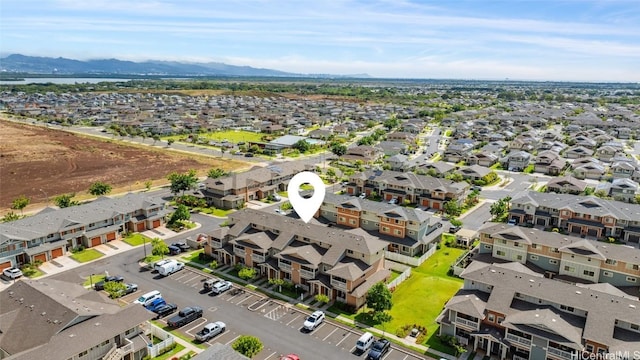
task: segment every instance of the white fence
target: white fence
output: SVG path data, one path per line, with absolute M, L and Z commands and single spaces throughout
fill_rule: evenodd
M 407 279 L 411 276 L 411 268 L 407 267 L 399 276 L 389 283 L 387 284 L 387 288 L 390 289 L 397 287 L 399 284 Z
M 426 252 L 418 258 L 408 256 L 393 252 L 385 251 L 385 258 L 393 261 L 412 266 L 416 267 L 420 265 L 436 252 L 437 246 L 434 245 Z
M 159 355 L 161 351 L 170 346 L 175 342 L 174 337 L 169 333 L 163 330 L 151 325 L 149 325 L 146 329 L 149 335 L 152 335 L 162 340 L 161 342 L 154 344 L 147 344 L 148 355 L 153 358 Z

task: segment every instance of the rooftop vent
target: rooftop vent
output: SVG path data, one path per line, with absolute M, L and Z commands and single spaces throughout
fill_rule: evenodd
M 582 293 L 581 291 L 576 291 L 575 293 L 579 295 L 583 294 Z

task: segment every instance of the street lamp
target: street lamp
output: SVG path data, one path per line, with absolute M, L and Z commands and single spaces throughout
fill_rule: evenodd
M 93 290 L 93 285 L 92 278 L 95 274 L 92 273 L 90 276 L 90 284 L 92 285 L 90 285 Z
M 147 256 L 146 247 L 146 236 L 143 236 L 143 246 L 144 254 L 144 258 L 145 260 Z

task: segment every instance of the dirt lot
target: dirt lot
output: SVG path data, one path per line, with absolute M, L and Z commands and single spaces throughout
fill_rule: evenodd
M 166 177 L 171 171 L 183 172 L 189 169 L 197 169 L 200 175 L 205 175 L 209 168 L 220 167 L 228 171 L 246 166 L 246 164 L 226 159 L 199 157 L 151 147 L 122 144 L 107 140 L 94 139 L 62 131 L 0 121 L 0 213 L 6 212 L 15 198 L 22 194 L 31 199 L 32 206 L 27 209 L 46 203 L 46 195 L 51 199 L 58 194 L 76 192 L 80 198 L 94 181 L 102 181 L 114 186 L 113 193 L 144 188 L 144 183 L 148 180 L 154 181 L 154 186 L 166 183 Z

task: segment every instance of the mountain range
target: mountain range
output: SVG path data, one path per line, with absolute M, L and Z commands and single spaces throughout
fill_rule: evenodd
M 231 65 L 217 62 L 201 63 L 191 63 L 171 61 L 158 61 L 152 60 L 141 62 L 126 61 L 117 59 L 104 59 L 83 61 L 59 57 L 59 58 L 27 56 L 19 54 L 12 54 L 0 59 L 0 71 L 20 73 L 61 75 L 70 74 L 79 75 L 83 74 L 100 75 L 143 75 L 166 76 L 246 76 L 269 77 L 369 77 L 365 74 L 351 75 L 347 76 L 319 74 L 299 74 L 269 69 Z

